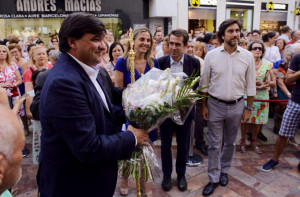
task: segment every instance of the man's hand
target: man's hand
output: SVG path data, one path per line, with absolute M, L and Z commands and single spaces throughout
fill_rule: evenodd
M 208 108 L 207 107 L 202 105 L 202 116 L 204 120 L 208 120 Z
M 246 110 L 246 108 L 243 113 L 241 123 L 245 123 L 249 121 L 247 120 L 249 120 L 251 115 L 251 111 L 250 110 Z
M 149 138 L 147 131 L 140 129 L 135 128 L 131 125 L 129 125 L 127 129 L 128 130 L 132 132 L 135 136 L 137 140 L 137 145 L 141 145 L 150 146 L 150 144 L 148 142 L 150 141 Z

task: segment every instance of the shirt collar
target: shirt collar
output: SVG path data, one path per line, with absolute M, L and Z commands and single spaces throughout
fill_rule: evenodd
M 99 66 L 97 65 L 92 67 L 85 64 L 73 56 L 69 53 L 68 54 L 85 70 L 85 71 L 90 78 L 96 79 L 97 76 L 99 71 Z
M 237 53 L 235 52 L 240 52 L 241 51 L 241 47 L 239 46 L 237 46 L 236 50 L 230 55 Z M 220 51 L 225 52 L 227 52 L 224 47 L 224 44 L 220 46 Z
M 179 62 L 175 62 L 170 54 L 170 64 L 172 65 L 174 63 L 181 63 L 183 66 L 184 60 L 184 55 L 183 53 L 181 60 Z

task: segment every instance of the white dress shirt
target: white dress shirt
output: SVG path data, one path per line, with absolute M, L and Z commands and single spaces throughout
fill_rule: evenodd
M 179 62 L 175 62 L 172 58 L 171 54 L 170 57 L 170 65 L 171 71 L 172 73 L 176 73 L 183 72 L 184 54 L 183 53 L 181 60 Z
M 224 49 L 224 46 L 220 46 L 207 54 L 204 61 L 204 72 L 200 83 L 203 88 L 208 86 L 208 88 L 202 90 L 203 92 L 207 92 L 211 95 L 217 98 L 227 101 L 236 100 L 240 98 L 245 95 L 245 89 L 248 96 L 256 96 L 256 82 L 255 71 L 254 58 L 252 53 L 238 46 L 234 53 L 230 54 Z
M 105 105 L 106 108 L 109 112 L 109 109 L 105 95 L 102 89 L 96 79 L 98 75 L 99 71 L 100 70 L 95 67 L 91 67 L 85 64 L 73 56 L 69 53 L 68 54 L 85 70 L 85 71 L 91 80 L 93 84 L 97 90 L 102 100 Z
M 265 59 L 273 63 L 274 63 L 279 60 L 281 60 L 281 57 L 279 49 L 277 46 L 271 45 L 273 46 L 269 47 L 265 46 L 265 52 L 264 59 Z

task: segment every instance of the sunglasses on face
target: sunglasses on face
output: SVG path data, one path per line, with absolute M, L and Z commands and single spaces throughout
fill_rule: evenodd
M 254 47 L 251 49 L 256 51 L 257 50 L 262 51 L 262 47 Z

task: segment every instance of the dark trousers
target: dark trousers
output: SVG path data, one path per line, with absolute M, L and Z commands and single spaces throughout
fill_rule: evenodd
M 194 132 L 195 140 L 195 145 L 198 146 L 203 146 L 205 145 L 204 136 L 204 126 L 208 123 L 206 123 L 207 121 L 202 118 L 201 113 L 201 103 L 197 103 L 196 105 L 196 109 L 195 126 L 195 134 Z
M 186 165 L 188 152 L 188 148 L 190 132 L 192 119 L 191 114 L 187 117 L 187 118 L 184 124 L 185 125 L 178 125 L 174 123 L 171 119 L 167 119 L 160 127 L 161 143 L 161 150 L 162 170 L 164 175 L 171 175 L 172 173 L 172 155 L 171 150 L 173 133 L 176 132 L 177 149 L 176 166 L 176 173 L 180 175 L 184 175 L 186 171 Z

